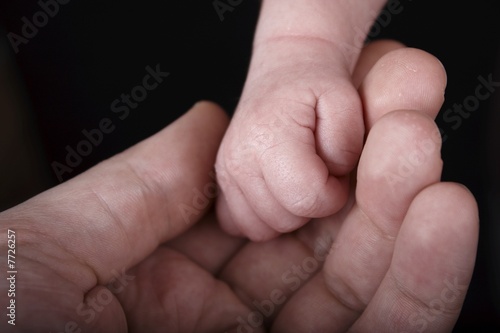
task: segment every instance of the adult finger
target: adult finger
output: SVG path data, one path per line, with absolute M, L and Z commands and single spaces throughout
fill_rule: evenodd
M 383 332 L 446 332 L 451 331 L 459 315 L 472 275 L 476 254 L 479 228 L 477 206 L 472 194 L 461 185 L 449 183 L 440 183 L 423 190 L 414 200 L 403 223 L 395 245 L 391 266 L 374 297 L 363 314 L 353 327 L 351 332 L 364 332 L 368 331 Z M 396 318 L 388 321 L 387 318 Z

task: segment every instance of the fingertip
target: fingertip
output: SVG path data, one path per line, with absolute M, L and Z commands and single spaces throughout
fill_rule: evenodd
M 421 192 L 415 199 L 415 204 L 421 205 L 429 209 L 434 206 L 436 210 L 442 210 L 444 215 L 452 214 L 456 217 L 450 225 L 450 231 L 454 230 L 458 237 L 464 234 L 468 239 L 470 235 L 474 235 L 478 236 L 479 230 L 479 214 L 477 202 L 472 192 L 465 186 L 461 184 L 453 182 L 443 182 L 428 187 Z
M 199 100 L 201 101 L 197 101 L 192 107 L 191 110 L 210 110 L 207 112 L 211 112 L 215 114 L 220 114 L 220 116 L 225 117 L 223 118 L 229 119 L 225 110 L 218 104 L 212 101 L 206 100 Z
M 424 51 L 413 48 L 401 48 L 389 52 L 381 57 L 366 76 L 361 85 L 359 91 L 363 101 L 367 128 L 371 128 L 376 121 L 389 110 L 405 109 L 416 110 L 427 114 L 433 118 L 437 115 L 444 101 L 444 95 L 447 81 L 446 72 L 441 62 L 434 56 Z
M 445 91 L 447 83 L 447 74 L 443 63 L 434 55 L 426 51 L 416 48 L 409 47 L 392 51 L 390 57 L 401 58 L 404 65 L 410 67 L 409 69 L 417 72 L 421 70 L 428 76 L 428 82 L 434 87 L 443 95 Z
M 202 100 L 195 103 L 188 112 L 191 112 L 197 114 L 199 113 L 200 120 L 211 124 L 224 131 L 227 127 L 229 123 L 229 117 L 225 110 L 215 102 L 204 100 Z
M 390 52 L 399 49 L 407 47 L 400 42 L 394 40 L 384 39 L 375 41 L 374 41 L 365 46 L 362 51 L 359 58 L 354 71 L 352 80 L 355 87 L 359 87 L 362 82 L 364 78 L 381 57 Z
M 398 254 L 393 260 L 392 274 L 401 281 L 406 281 L 408 286 L 415 291 L 415 286 L 420 286 L 422 282 L 419 278 L 421 267 L 426 267 L 432 274 L 444 276 L 452 276 L 468 284 L 472 275 L 477 253 L 479 222 L 477 204 L 471 192 L 462 185 L 455 183 L 436 183 L 425 188 L 413 200 L 404 220 L 395 249 Z M 409 263 L 408 258 L 414 258 L 413 262 Z M 440 283 L 433 278 L 432 281 Z

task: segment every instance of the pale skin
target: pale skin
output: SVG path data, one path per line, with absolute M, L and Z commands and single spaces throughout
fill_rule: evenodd
M 224 230 L 235 235 L 242 235 L 257 241 L 268 240 L 282 233 L 295 230 L 313 218 L 329 216 L 343 207 L 348 197 L 348 176 L 359 159 L 366 129 L 363 119 L 362 102 L 352 78 L 352 73 L 365 37 L 385 0 L 263 0 L 255 37 L 251 64 L 241 99 L 218 153 L 216 168 L 222 194 L 217 201 L 218 217 Z
M 459 314 L 473 270 L 478 236 L 478 220 L 475 200 L 468 190 L 457 184 L 439 182 L 442 165 L 439 152 L 440 143 L 433 120 L 442 102 L 446 76 L 438 60 L 423 51 L 405 48 L 397 42 L 375 42 L 363 51 L 352 79 L 363 101 L 367 136 L 358 166 L 352 174 L 347 204 L 338 212 L 328 217 L 314 220 L 292 233 L 281 235 L 268 242 L 254 242 L 227 234 L 221 228 L 209 206 L 185 219 L 179 207 L 193 204 L 194 189 L 203 190 L 212 180 L 210 174 L 229 119 L 215 104 L 202 102 L 161 132 L 67 182 L 0 214 L 0 251 L 7 254 L 7 229 L 16 231 L 17 264 L 16 301 L 16 327 L 8 325 L 5 316 L 0 322 L 1 332 L 156 332 L 244 332 L 238 317 L 247 325 L 255 301 L 260 304 L 274 304 L 262 325 L 251 326 L 254 332 L 450 332 Z M 0 304 L 7 304 L 8 281 L 0 279 Z M 77 309 L 86 309 L 85 315 L 78 314 Z

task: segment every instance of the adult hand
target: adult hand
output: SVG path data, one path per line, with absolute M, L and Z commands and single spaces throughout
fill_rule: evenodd
M 373 43 L 362 56 L 355 77 L 362 82 L 360 90 L 370 131 L 357 170 L 357 182 L 352 182 L 349 203 L 338 213 L 327 218 L 315 220 L 299 230 L 264 243 L 254 243 L 228 235 L 221 230 L 213 214 L 194 224 L 209 209 L 208 200 L 213 194 L 210 173 L 218 145 L 228 121 L 223 112 L 212 104 L 200 104 L 162 132 L 77 177 L 1 214 L 0 251 L 7 253 L 7 229 L 15 230 L 16 239 L 16 327 L 9 325 L 6 318 L 0 322 L 2 332 L 203 332 L 325 332 L 362 331 L 391 332 L 450 331 L 458 316 L 473 270 L 478 232 L 477 209 L 472 195 L 461 186 L 439 182 L 441 166 L 437 128 L 428 114 L 435 114 L 439 108 L 445 83 L 444 72 L 435 58 L 421 51 L 401 48 L 397 43 Z M 7 304 L 9 281 L 0 280 L 0 303 Z M 389 112 L 396 109 L 422 110 Z

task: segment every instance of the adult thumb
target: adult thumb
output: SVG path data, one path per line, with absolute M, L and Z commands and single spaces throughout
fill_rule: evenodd
M 76 282 L 80 284 L 95 283 L 104 284 L 113 278 L 113 272 L 130 268 L 152 252 L 159 244 L 175 237 L 187 229 L 205 214 L 217 192 L 212 170 L 217 150 L 228 123 L 225 112 L 213 103 L 201 102 L 165 129 L 125 151 L 99 164 L 86 172 L 19 205 L 2 213 L 0 217 L 0 227 L 18 228 L 28 232 L 18 232 L 17 242 L 38 246 L 41 253 L 51 253 L 54 249 L 47 248 L 57 246 L 59 252 L 69 253 L 74 260 L 85 263 L 95 274 L 91 282 L 80 277 Z M 30 235 L 45 235 L 43 242 L 34 242 Z M 59 274 L 73 274 L 64 270 L 63 264 Z

